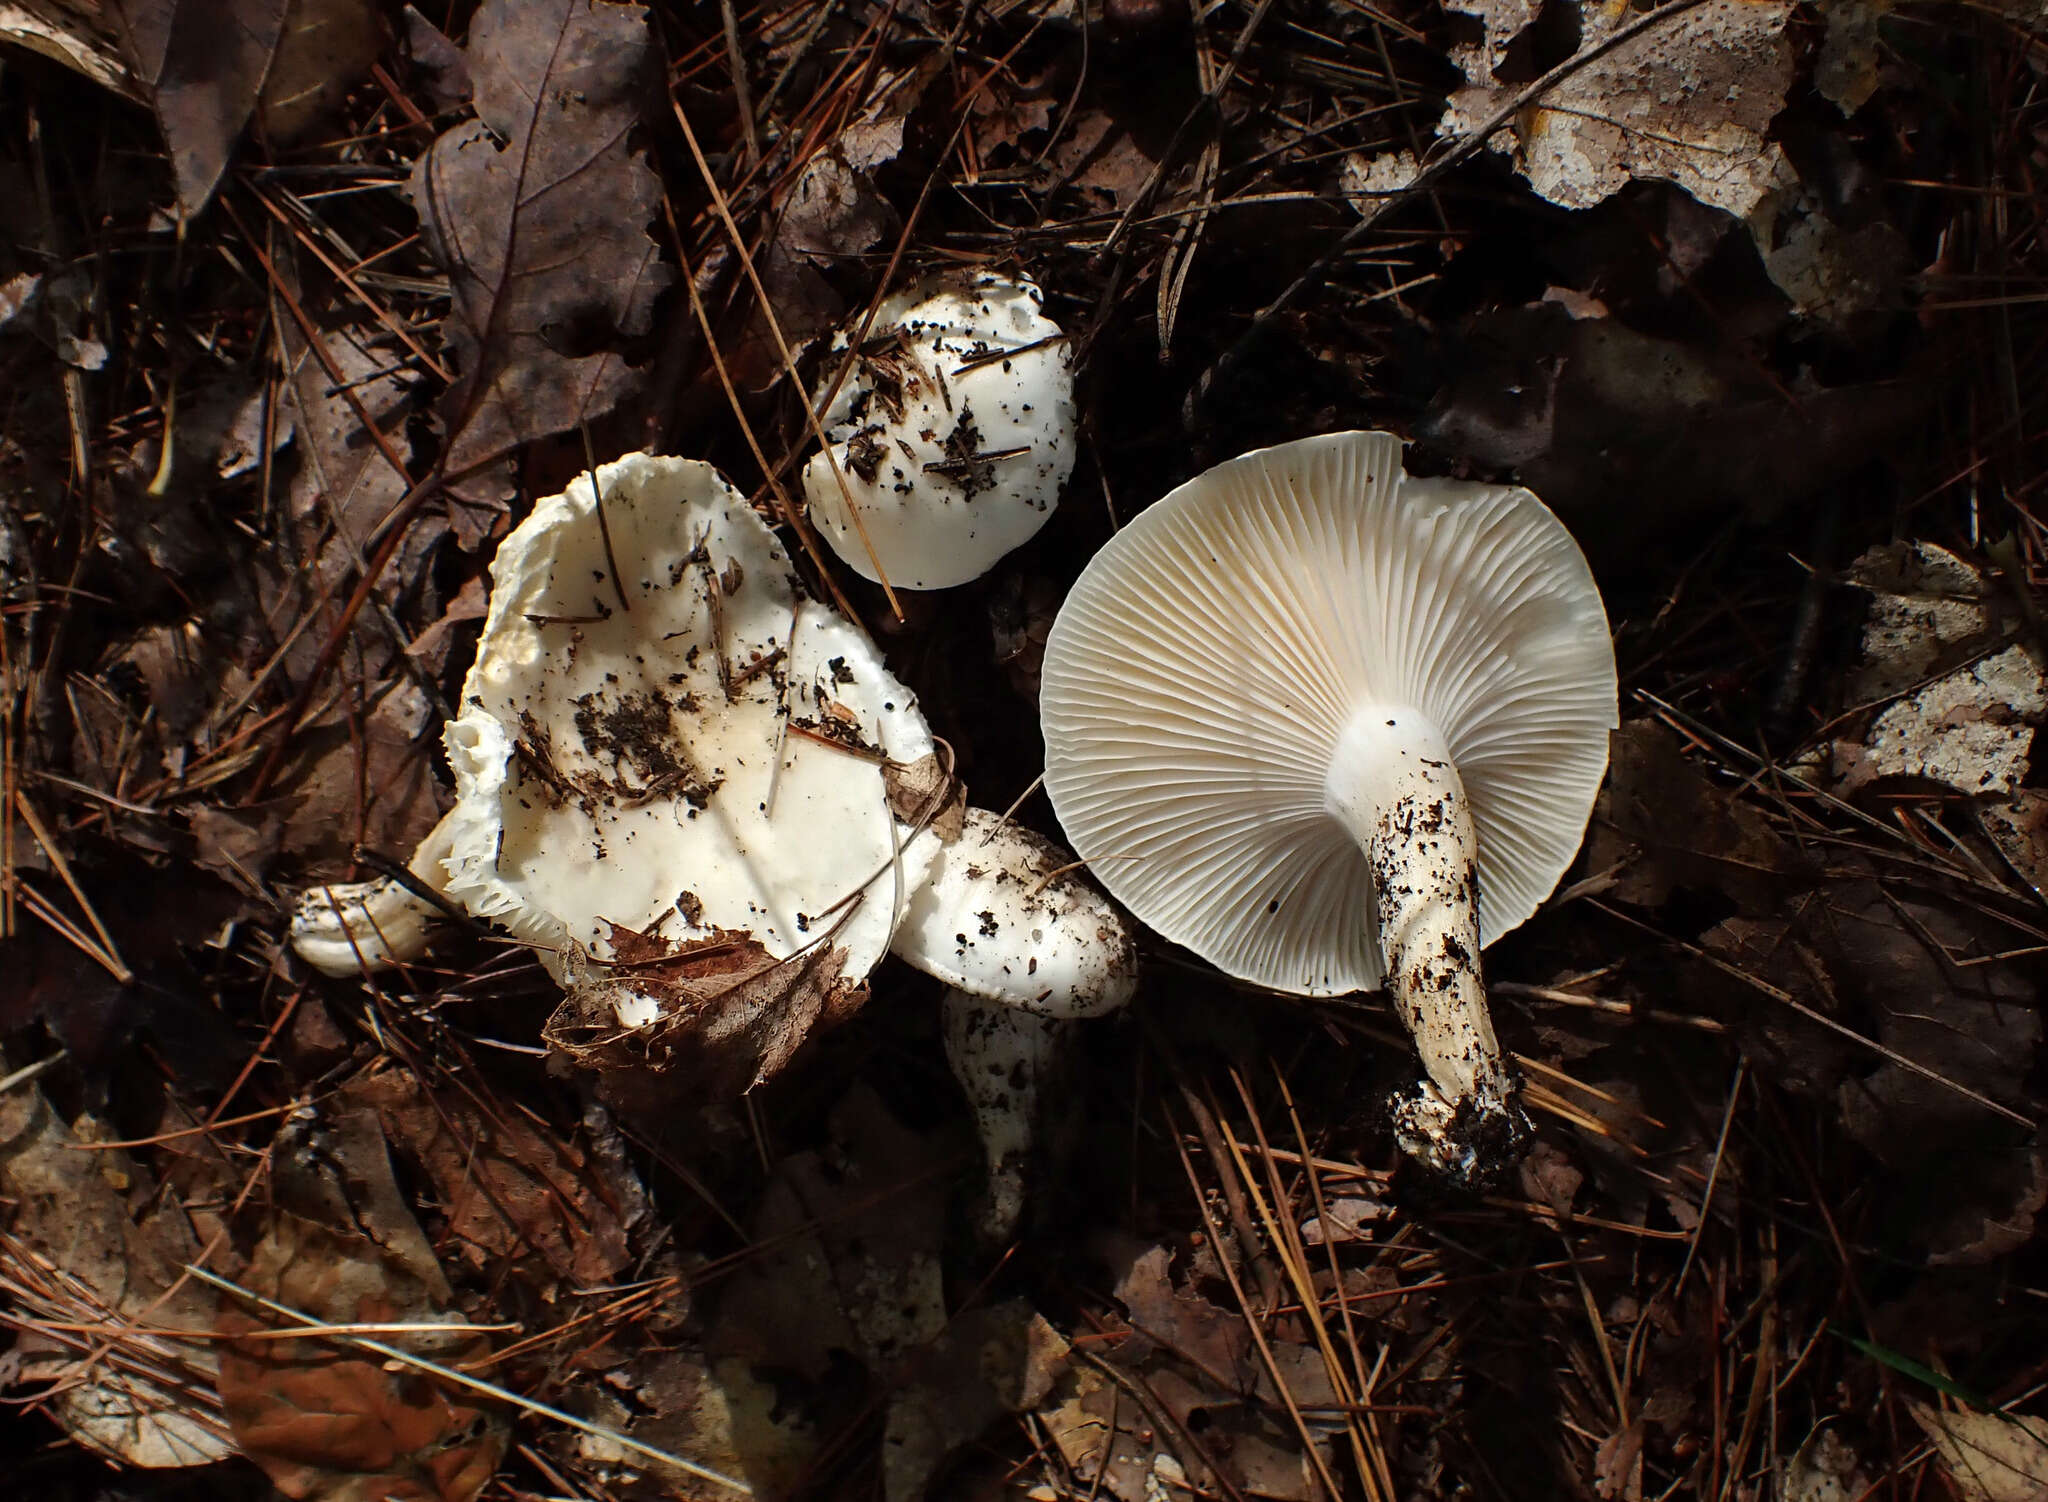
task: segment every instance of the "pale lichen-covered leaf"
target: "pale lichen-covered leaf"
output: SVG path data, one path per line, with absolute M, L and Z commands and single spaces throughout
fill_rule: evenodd
M 526 441 L 563 431 L 608 412 L 637 385 L 637 375 L 614 348 L 620 337 L 645 331 L 655 297 L 670 279 L 646 230 L 660 197 L 660 181 L 628 139 L 640 120 L 656 63 L 644 7 L 581 0 L 488 0 L 472 23 L 466 53 L 478 119 L 445 132 L 417 162 L 407 188 L 430 249 L 449 274 L 453 303 L 445 337 L 460 375 L 444 401 L 450 472 L 471 471 Z
M 1494 149 L 1513 151 L 1519 169 L 1541 196 L 1568 208 L 1591 208 L 1636 179 L 1670 180 L 1704 203 L 1740 216 L 1748 213 L 1784 170 L 1783 153 L 1765 137 L 1792 80 L 1792 50 L 1783 32 L 1793 7 L 1784 0 L 1704 0 L 1581 66 L 1492 139 Z M 1448 139 L 1468 137 L 1522 87 L 1495 78 L 1498 55 L 1525 24 L 1527 0 L 1480 0 L 1470 8 L 1487 24 L 1488 46 L 1460 54 L 1471 86 L 1454 93 L 1437 129 Z M 1640 17 L 1627 0 L 1582 0 L 1576 5 L 1582 51 L 1597 45 Z
M 2039 1419 L 2004 1414 L 1937 1410 L 1918 1403 L 1908 1403 L 1910 1413 L 1931 1441 L 1961 1502 L 2041 1502 L 2048 1494 L 2048 1424 Z
M 184 1215 L 170 1210 L 136 1218 L 122 1191 L 142 1188 L 142 1170 L 119 1150 L 80 1151 L 81 1141 L 109 1135 L 87 1116 L 68 1126 L 32 1083 L 0 1094 L 0 1190 L 10 1210 L 0 1259 L 37 1274 L 22 1279 L 31 1288 L 62 1287 L 69 1296 L 56 1307 L 15 1306 L 16 1312 L 70 1321 L 89 1315 L 109 1333 L 131 1326 L 202 1329 L 211 1325 L 210 1299 L 177 1278 L 180 1264 L 199 1255 L 199 1240 Z M 71 1345 L 44 1340 L 31 1332 L 18 1337 L 12 1353 L 15 1381 L 51 1386 L 53 1417 L 76 1441 L 124 1465 L 153 1469 L 209 1464 L 234 1452 L 215 1409 L 190 1394 L 207 1389 L 214 1366 L 213 1350 L 205 1344 L 158 1343 L 146 1364 L 88 1362 Z

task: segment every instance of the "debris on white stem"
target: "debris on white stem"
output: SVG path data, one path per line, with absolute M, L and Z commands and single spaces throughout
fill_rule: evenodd
M 1137 951 L 1127 925 L 1113 904 L 1081 879 L 1069 852 L 989 811 L 969 808 L 960 834 L 940 847 L 925 885 L 912 897 L 890 947 L 901 960 L 949 985 L 943 1010 L 948 1056 L 974 1109 L 991 1172 L 979 1230 L 989 1243 L 1005 1240 L 1015 1228 L 1023 1201 L 1023 1175 L 1037 1127 L 1038 1081 L 1055 1063 L 1059 1040 L 1073 1019 L 1099 1016 L 1126 1005 L 1137 984 Z
M 823 419 L 831 449 L 810 459 L 801 478 L 811 518 L 836 553 L 861 576 L 905 589 L 940 590 L 978 578 L 1044 526 L 1073 467 L 1077 445 L 1071 351 L 1058 326 L 1043 314 L 1041 291 L 1028 280 L 982 274 L 942 278 L 885 300 Z M 825 383 L 836 379 L 850 335 L 842 330 L 826 363 Z
M 1373 920 L 1379 936 L 1386 986 L 1398 1015 L 1415 1040 L 1427 1078 L 1393 1104 L 1395 1132 L 1404 1151 L 1455 1178 L 1472 1179 L 1486 1163 L 1512 1161 L 1526 1144 L 1531 1129 L 1514 1093 L 1514 1077 L 1501 1052 L 1488 1011 L 1480 963 L 1476 834 L 1471 804 L 1443 736 L 1427 716 L 1411 708 L 1374 705 L 1360 711 L 1338 743 L 1327 779 L 1328 810 L 1364 851 L 1373 879 Z
M 988 1181 L 977 1220 L 980 1234 L 989 1244 L 1008 1240 L 1020 1220 L 1025 1197 L 1026 1175 L 1040 1112 L 1042 1080 L 1056 1065 L 1061 1045 L 1073 1023 L 948 988 L 941 1002 L 942 1024 L 947 1059 L 972 1108 L 987 1163 Z
M 416 961 L 427 952 L 433 933 L 446 917 L 438 907 L 395 878 L 383 877 L 367 881 L 318 885 L 305 891 L 296 904 L 288 931 L 292 951 L 325 976 L 344 977 L 377 972 Z M 422 883 L 438 891 L 447 882 L 442 863 L 451 845 L 449 820 L 445 815 L 414 852 L 407 867 Z

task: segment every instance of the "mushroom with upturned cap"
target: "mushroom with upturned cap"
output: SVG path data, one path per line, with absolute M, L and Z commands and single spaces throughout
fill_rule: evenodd
M 449 817 L 445 892 L 454 903 L 527 939 L 569 995 L 547 1035 L 574 1055 L 602 1063 L 622 1049 L 665 1060 L 687 1045 L 743 1086 L 779 1067 L 815 1020 L 851 1010 L 931 857 L 913 790 L 943 779 L 916 697 L 892 676 L 862 630 L 808 594 L 772 530 L 709 464 L 635 453 L 578 478 L 563 494 L 543 499 L 497 549 L 487 619 L 456 717 L 444 733 L 459 798 Z
M 1058 326 L 1043 314 L 1041 290 L 1029 280 L 984 274 L 945 276 L 883 302 L 846 378 L 822 418 L 832 450 L 812 456 L 801 476 L 810 516 L 837 555 L 863 577 L 918 591 L 947 588 L 979 577 L 1037 533 L 1051 515 L 1075 461 L 1077 424 L 1070 349 Z M 842 331 L 834 349 L 844 352 L 849 337 Z
M 1042 1082 L 1072 1021 L 1107 1014 L 1129 1002 L 1138 972 L 1136 947 L 1118 909 L 1076 876 L 1072 856 L 1049 841 L 986 810 L 969 808 L 960 834 L 940 848 L 924 886 L 913 895 L 890 947 L 900 959 L 948 985 L 941 1007 L 947 1055 L 974 1111 L 989 1166 L 989 1184 L 980 1219 L 981 1233 L 990 1242 L 1005 1240 L 1019 1219 Z
M 1249 453 L 1194 478 L 1133 519 L 1093 558 L 1065 601 L 1048 638 L 1040 687 L 1048 791 L 1067 836 L 1110 892 L 1144 922 L 1238 978 L 1297 995 L 1332 995 L 1386 985 L 1422 1056 L 1427 1079 L 1394 1107 L 1403 1149 L 1451 1177 L 1475 1182 L 1518 1158 L 1529 1132 L 1486 1008 L 1478 951 L 1528 918 L 1577 853 L 1618 719 L 1615 664 L 1602 601 L 1580 549 L 1555 516 L 1525 489 L 1405 476 L 1393 434 L 1343 432 Z

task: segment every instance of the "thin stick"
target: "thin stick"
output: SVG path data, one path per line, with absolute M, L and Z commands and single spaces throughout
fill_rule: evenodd
M 122 960 L 114 940 L 80 886 L 59 846 L 50 835 L 22 790 L 16 787 L 14 798 L 16 807 L 89 923 L 112 963 L 110 968 L 123 985 L 132 983 L 134 976 Z

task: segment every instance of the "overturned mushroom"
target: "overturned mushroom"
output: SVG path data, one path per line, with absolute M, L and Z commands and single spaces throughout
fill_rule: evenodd
M 446 920 L 443 911 L 412 886 L 391 876 L 358 882 L 325 884 L 308 888 L 297 901 L 289 928 L 289 943 L 296 954 L 321 973 L 335 978 L 370 973 L 415 961 L 426 953 L 434 930 Z M 406 865 L 418 885 L 438 891 L 446 880 L 443 862 L 450 849 L 449 820 L 444 817 L 419 845 Z
M 810 515 L 834 550 L 860 575 L 908 589 L 941 589 L 977 578 L 1037 533 L 1049 517 L 1075 461 L 1076 414 L 1072 394 L 1071 352 L 1057 325 L 1043 315 L 1041 292 L 1032 282 L 984 274 L 942 280 L 885 300 L 823 419 L 832 449 L 813 456 L 802 474 Z M 826 363 L 832 380 L 844 353 Z
M 1136 985 L 1138 956 L 1122 918 L 1113 905 L 1078 878 L 1068 852 L 986 810 L 968 809 L 961 834 L 941 848 L 925 885 L 913 896 L 891 947 L 896 956 L 949 986 L 942 1004 L 946 1052 L 975 1113 L 989 1165 L 989 1184 L 980 1219 L 981 1232 L 990 1242 L 1006 1239 L 1019 1220 L 1043 1077 L 1054 1067 L 1059 1046 L 1073 1020 L 1103 1015 L 1125 1005 Z
M 915 697 L 887 672 L 868 637 L 825 604 L 809 599 L 775 535 L 711 466 L 692 461 L 631 454 L 542 501 L 497 551 L 487 622 L 446 741 L 460 799 L 451 815 L 446 893 L 467 910 L 528 940 L 570 994 L 548 1030 L 551 1040 L 602 1068 L 620 1062 L 619 1049 L 658 1069 L 693 1050 L 719 1079 L 742 1087 L 778 1068 L 815 1022 L 851 1010 L 931 858 L 932 840 L 912 841 L 937 761 Z
M 1482 1179 L 1518 1156 L 1529 1132 L 1486 1008 L 1478 950 L 1531 915 L 1578 851 L 1617 718 L 1615 666 L 1602 603 L 1582 553 L 1559 521 L 1527 490 L 1404 476 L 1398 438 L 1346 432 L 1246 454 L 1197 477 L 1143 512 L 1095 556 L 1067 598 L 1047 640 L 1041 694 L 1049 792 L 1066 833 L 1099 880 L 1142 921 L 1237 977 L 1292 994 L 1331 995 L 1385 985 L 1421 1052 L 1427 1079 L 1395 1109 L 1403 1149 L 1460 1180 Z

